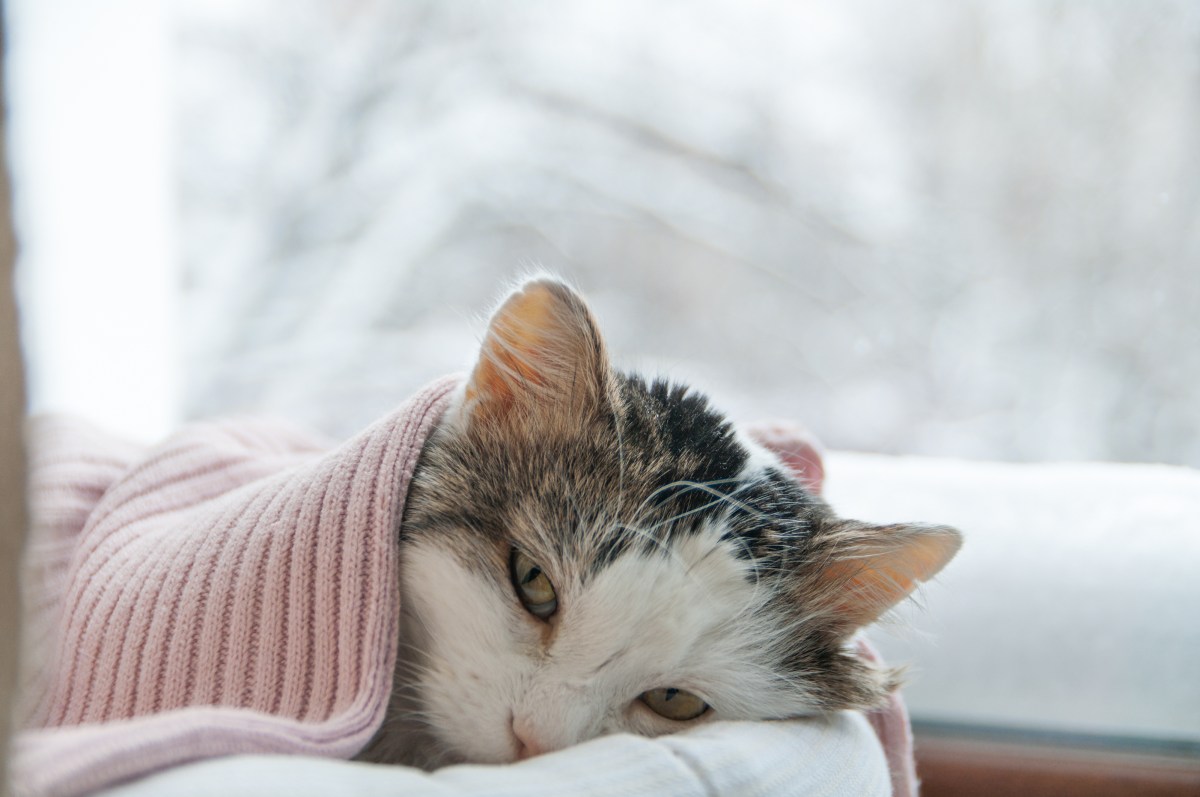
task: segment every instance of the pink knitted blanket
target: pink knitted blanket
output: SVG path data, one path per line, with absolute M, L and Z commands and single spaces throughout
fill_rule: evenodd
M 363 748 L 381 724 L 391 688 L 398 636 L 397 533 L 408 484 L 422 445 L 445 407 L 456 380 L 448 377 L 426 387 L 390 415 L 335 450 L 279 424 L 262 421 L 196 424 L 147 451 L 125 444 L 76 421 L 46 420 L 34 429 L 31 482 L 34 523 L 24 585 L 27 611 L 22 730 L 15 740 L 12 773 L 18 794 L 70 797 L 188 761 L 232 753 L 290 753 L 350 758 Z M 911 792 L 911 746 L 901 702 L 872 718 L 890 760 L 898 795 Z M 764 441 L 791 459 L 815 450 L 795 448 L 776 428 Z
M 32 637 L 26 646 L 25 727 L 14 744 L 14 784 L 31 795 L 73 795 L 182 762 L 234 752 L 288 752 L 350 758 L 364 746 L 381 723 L 391 687 L 399 619 L 396 570 L 398 524 L 407 487 L 422 445 L 440 415 L 456 380 L 443 379 L 422 390 L 388 417 L 328 454 L 312 439 L 270 422 L 207 424 L 189 428 L 145 453 L 77 424 L 52 422 L 37 432 L 31 479 L 35 520 L 26 587 Z

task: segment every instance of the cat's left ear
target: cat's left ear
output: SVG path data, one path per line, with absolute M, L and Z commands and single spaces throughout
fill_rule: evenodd
M 810 491 L 820 495 L 823 489 L 824 469 L 821 447 L 814 435 L 799 425 L 789 422 L 772 422 L 752 425 L 747 430 L 750 437 L 778 456 L 791 475 Z
M 492 316 L 477 361 L 465 389 L 464 413 L 470 421 L 499 422 L 536 418 L 544 422 L 548 416 L 570 417 L 602 406 L 610 386 L 611 372 L 605 347 L 594 318 L 583 299 L 568 286 L 550 277 L 530 280 L 511 293 Z
M 955 555 L 961 547 L 962 536 L 956 529 L 946 526 L 903 524 L 877 526 L 849 520 L 837 520 L 821 534 L 828 558 L 818 577 L 818 600 L 829 610 L 838 626 L 849 632 L 870 624 L 913 592 L 919 584 L 933 578 Z

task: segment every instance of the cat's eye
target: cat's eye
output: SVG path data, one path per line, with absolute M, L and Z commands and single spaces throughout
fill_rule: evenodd
M 659 688 L 646 691 L 640 697 L 643 703 L 656 713 L 665 718 L 676 721 L 687 721 L 696 719 L 708 711 L 709 707 L 705 701 L 696 695 L 687 691 L 675 688 Z
M 517 596 L 526 609 L 536 617 L 545 620 L 553 615 L 558 606 L 557 595 L 551 582 L 540 566 L 522 552 L 514 548 L 510 557 L 510 574 Z

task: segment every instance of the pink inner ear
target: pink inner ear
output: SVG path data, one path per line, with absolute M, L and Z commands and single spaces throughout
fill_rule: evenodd
M 797 424 L 785 422 L 769 422 L 756 424 L 748 428 L 748 433 L 753 439 L 779 456 L 795 478 L 811 491 L 820 495 L 824 479 L 824 470 L 819 444 L 812 434 Z

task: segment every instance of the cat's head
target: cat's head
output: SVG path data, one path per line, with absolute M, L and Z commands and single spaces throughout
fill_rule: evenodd
M 895 685 L 895 674 L 858 658 L 850 638 L 942 568 L 960 547 L 959 533 L 945 526 L 873 525 L 838 518 L 819 497 L 802 486 L 779 458 L 743 435 L 701 395 L 685 387 L 623 374 L 613 369 L 593 317 L 581 298 L 560 282 L 537 278 L 511 294 L 491 319 L 478 362 L 424 453 L 413 481 L 402 527 L 403 642 L 417 711 L 446 759 L 501 763 L 620 730 L 653 736 L 720 719 L 768 719 L 878 706 Z

